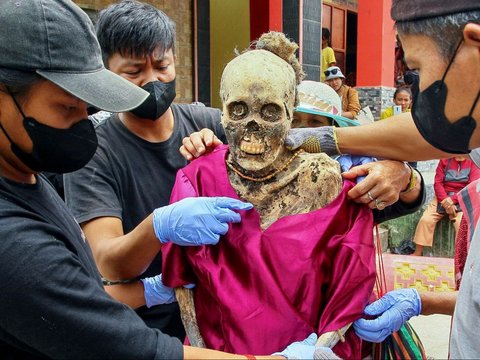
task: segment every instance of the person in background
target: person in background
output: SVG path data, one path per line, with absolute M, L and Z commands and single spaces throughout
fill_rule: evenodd
M 345 77 L 342 72 L 340 68 L 336 66 L 331 66 L 323 72 L 325 76 L 325 81 L 329 86 L 333 88 L 342 100 L 342 116 L 350 119 L 354 119 L 361 109 L 357 90 L 349 86 L 344 84 Z
M 341 99 L 335 91 L 331 87 L 324 83 L 314 81 L 304 80 L 297 86 L 299 99 L 299 103 L 296 107 L 293 117 L 292 128 L 328 126 L 332 125 L 341 127 L 346 126 L 358 126 L 360 122 L 346 118 L 341 115 L 342 104 Z
M 394 93 L 393 100 L 393 105 L 382 112 L 380 119 L 382 120 L 393 116 L 394 115 L 399 115 L 395 111 L 394 105 L 401 106 L 401 113 L 407 112 L 411 112 L 412 98 L 412 93 L 409 87 L 401 86 L 396 89 Z
M 427 246 L 431 247 L 433 243 L 434 232 L 436 225 L 443 217 L 448 216 L 453 223 L 455 230 L 455 238 L 458 231 L 462 217 L 462 211 L 459 205 L 457 196 L 459 192 L 470 183 L 480 178 L 480 170 L 473 162 L 465 156 L 456 156 L 452 158 L 440 160 L 436 169 L 434 186 L 435 196 L 425 210 L 417 225 L 413 241 L 417 245 L 413 255 L 420 256 L 423 254 L 423 248 Z
M 330 32 L 328 28 L 322 28 L 322 39 L 321 62 L 321 79 L 322 83 L 325 79 L 324 71 L 328 68 L 332 66 L 336 65 L 336 60 L 334 51 L 331 45 L 331 36 Z

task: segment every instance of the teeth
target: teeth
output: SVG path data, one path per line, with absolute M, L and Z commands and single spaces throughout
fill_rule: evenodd
M 243 141 L 240 144 L 240 150 L 246 153 L 251 154 L 260 154 L 264 152 L 265 150 L 264 146 L 263 144 L 255 143 L 251 143 Z

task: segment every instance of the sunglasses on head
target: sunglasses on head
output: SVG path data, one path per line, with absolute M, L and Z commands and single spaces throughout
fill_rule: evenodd
M 326 70 L 324 73 L 326 77 L 327 75 L 327 77 L 331 75 L 329 74 L 336 75 L 338 73 L 339 69 L 333 69 L 331 70 Z

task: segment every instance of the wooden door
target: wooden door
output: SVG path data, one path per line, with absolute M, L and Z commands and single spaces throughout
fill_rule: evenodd
M 346 50 L 346 22 L 347 10 L 328 4 L 323 4 L 322 9 L 322 27 L 329 28 L 331 35 L 331 42 L 333 50 L 334 50 L 337 64 L 345 74 Z

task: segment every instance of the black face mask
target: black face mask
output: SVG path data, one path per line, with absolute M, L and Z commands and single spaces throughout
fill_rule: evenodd
M 79 169 L 86 165 L 93 156 L 97 148 L 98 142 L 95 130 L 90 120 L 86 119 L 81 120 L 71 127 L 67 129 L 60 129 L 48 126 L 39 122 L 31 117 L 26 117 L 20 107 L 13 95 L 10 93 L 16 105 L 23 117 L 23 125 L 29 136 L 33 144 L 32 152 L 28 153 L 19 148 L 12 140 L 0 123 L 0 127 L 10 142 L 12 152 L 27 166 L 32 170 L 37 172 L 44 171 L 56 173 L 68 173 Z
M 167 83 L 163 83 L 159 81 L 150 82 L 141 87 L 151 94 L 146 99 L 139 107 L 129 111 L 138 117 L 144 119 L 156 120 L 168 110 L 176 95 L 175 80 Z
M 469 153 L 469 143 L 476 126 L 476 122 L 473 118 L 472 115 L 480 96 L 480 90 L 477 96 L 468 115 L 464 116 L 456 121 L 450 123 L 445 114 L 445 108 L 448 92 L 448 90 L 444 80 L 460 46 L 461 42 L 455 52 L 441 80 L 437 80 L 426 89 L 415 96 L 413 100 L 412 116 L 416 126 L 424 139 L 433 146 L 447 153 L 462 154 Z

